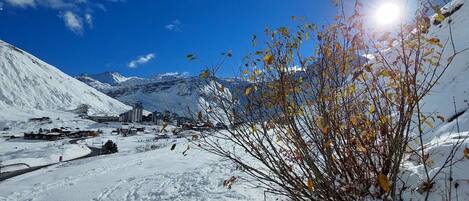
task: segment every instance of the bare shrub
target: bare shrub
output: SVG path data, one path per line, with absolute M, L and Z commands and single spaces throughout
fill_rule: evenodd
M 222 83 L 211 87 L 212 101 L 217 110 L 205 106 L 212 119 L 228 122 L 231 128 L 202 139 L 201 147 L 211 152 L 234 161 L 260 187 L 271 193 L 287 196 L 293 200 L 360 200 L 369 198 L 398 199 L 403 188 L 400 176 L 400 167 L 406 151 L 416 151 L 425 164 L 423 148 L 419 150 L 409 150 L 408 142 L 422 138 L 429 117 L 420 112 L 420 103 L 440 78 L 459 52 L 455 52 L 448 60 L 442 58 L 442 53 L 451 42 L 425 36 L 430 25 L 426 7 L 420 10 L 410 22 L 401 25 L 397 32 L 372 33 L 365 29 L 360 11 L 361 5 L 358 1 L 351 16 L 339 15 L 333 25 L 321 29 L 298 18 L 300 25 L 293 31 L 284 27 L 266 31 L 265 45 L 256 48 L 261 49 L 247 57 L 239 78 L 250 81 L 247 86 L 228 95 Z M 217 66 L 202 73 L 201 77 L 211 83 L 215 82 Z M 259 43 L 254 36 L 253 45 Z

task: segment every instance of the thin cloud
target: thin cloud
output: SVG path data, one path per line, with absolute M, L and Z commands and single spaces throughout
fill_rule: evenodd
M 78 16 L 74 13 L 70 11 L 67 11 L 63 13 L 62 17 L 67 28 L 76 33 L 79 34 L 83 33 L 83 23 L 81 17 Z
M 177 20 L 173 20 L 170 24 L 165 25 L 165 28 L 170 31 L 180 32 L 182 31 L 181 27 L 181 23 L 180 21 L 176 19 Z
M 35 0 L 6 0 L 6 4 L 7 3 L 12 6 L 17 7 L 23 8 L 30 7 L 35 7 L 36 5 Z
M 91 29 L 93 26 L 93 16 L 89 13 L 87 13 L 86 12 L 85 17 L 86 22 Z
M 141 56 L 138 58 L 129 62 L 128 65 L 129 68 L 136 68 L 141 65 L 144 64 L 148 63 L 149 62 L 153 59 L 154 59 L 155 55 L 154 53 L 149 53 L 149 54 L 142 56 Z
M 4 4 L 10 8 L 19 8 L 26 9 L 31 8 L 38 9 L 40 8 L 53 10 L 58 11 L 58 16 L 63 20 L 66 27 L 73 32 L 77 34 L 82 34 L 85 30 L 83 25 L 86 23 L 90 29 L 93 27 L 93 22 L 94 18 L 92 14 L 96 10 L 106 11 L 106 8 L 102 2 L 117 3 L 121 2 L 125 2 L 125 0 L 104 0 L 100 1 L 82 0 L 0 0 L 0 11 Z

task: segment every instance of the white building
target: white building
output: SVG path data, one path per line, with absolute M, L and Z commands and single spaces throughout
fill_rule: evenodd
M 137 102 L 133 107 L 133 109 L 125 113 L 120 114 L 119 117 L 119 121 L 122 122 L 141 123 L 142 121 L 143 111 L 143 107 L 141 103 L 139 102 Z

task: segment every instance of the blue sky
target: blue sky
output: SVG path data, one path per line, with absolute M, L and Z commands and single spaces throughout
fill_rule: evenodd
M 252 33 L 261 35 L 265 27 L 278 27 L 292 24 L 291 16 L 305 16 L 309 21 L 321 24 L 330 22 L 336 12 L 329 0 L 178 0 L 103 0 L 99 1 L 81 0 L 0 0 L 0 39 L 19 47 L 27 51 L 71 75 L 77 75 L 81 73 L 97 73 L 105 71 L 117 71 L 129 76 L 149 76 L 160 73 L 171 72 L 188 72 L 195 76 L 203 68 L 202 64 L 211 64 L 219 60 L 221 52 L 232 49 L 234 56 L 222 69 L 221 76 L 232 76 L 241 64 L 241 57 L 252 51 L 251 40 Z M 196 54 L 203 62 L 188 62 L 185 56 L 190 53 Z

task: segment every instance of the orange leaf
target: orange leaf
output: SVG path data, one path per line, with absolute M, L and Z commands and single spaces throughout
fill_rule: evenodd
M 467 159 L 469 159 L 469 148 L 466 147 L 464 150 L 464 157 Z
M 307 186 L 309 191 L 313 191 L 312 190 L 314 187 L 314 182 L 310 177 L 308 180 Z
M 387 177 L 387 176 L 382 173 L 380 173 L 378 177 L 378 182 L 379 186 L 386 192 L 389 192 L 390 190 L 390 183 Z
M 434 45 L 438 45 L 440 41 L 438 38 L 432 38 L 427 40 L 430 44 Z
M 330 127 L 326 126 L 322 128 L 322 131 L 324 135 L 327 135 L 329 132 L 329 128 Z

